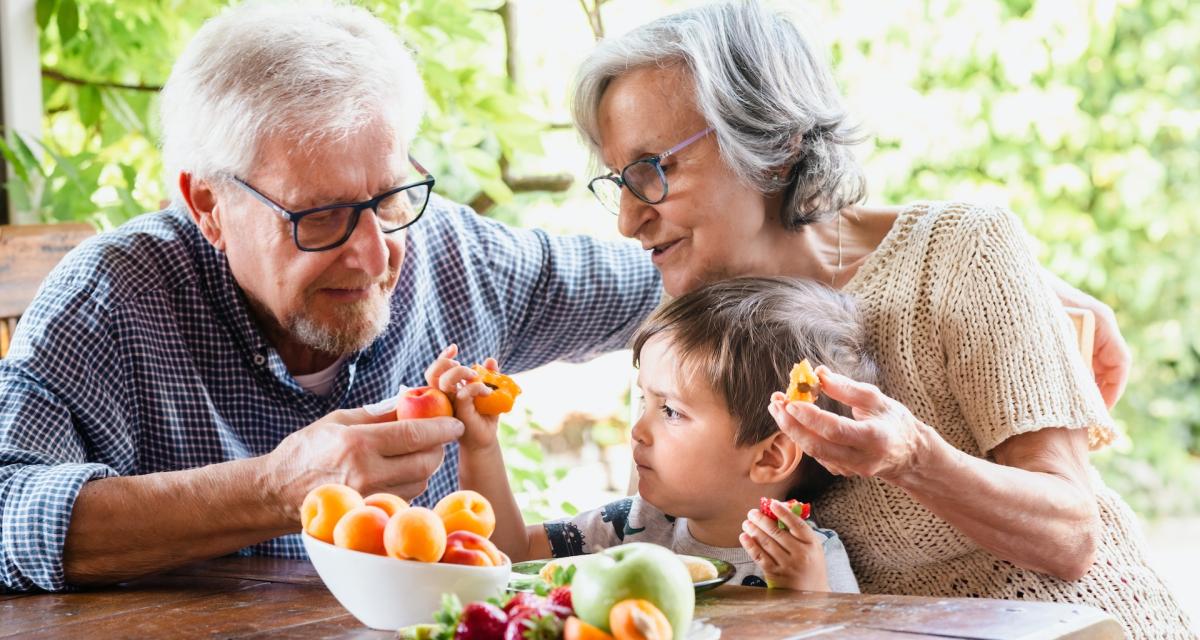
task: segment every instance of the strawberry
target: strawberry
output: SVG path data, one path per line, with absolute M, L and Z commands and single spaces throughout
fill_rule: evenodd
M 495 640 L 503 637 L 508 623 L 508 617 L 505 612 L 494 604 L 483 602 L 473 602 L 465 606 L 454 634 L 454 640 Z
M 782 504 L 794 514 L 798 515 L 802 519 L 808 519 L 811 514 L 811 507 L 810 503 L 806 503 L 795 500 L 790 500 Z M 787 526 L 772 512 L 771 507 L 772 499 L 763 496 L 760 500 L 760 512 L 771 520 L 775 521 L 780 529 L 787 530 Z
M 510 616 L 515 615 L 517 611 L 524 609 L 537 609 L 543 605 L 545 601 L 542 597 L 528 592 L 516 592 L 503 607 L 503 611 Z
M 567 587 L 556 587 L 549 593 L 548 598 L 551 605 L 557 606 L 556 615 L 561 611 L 565 611 L 568 615 L 558 617 L 567 617 L 574 613 L 571 590 Z

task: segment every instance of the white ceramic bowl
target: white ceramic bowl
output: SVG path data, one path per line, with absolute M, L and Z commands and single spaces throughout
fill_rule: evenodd
M 441 607 L 443 594 L 456 593 L 463 603 L 482 600 L 498 595 L 506 588 L 512 563 L 497 567 L 480 567 L 449 564 L 408 561 L 340 548 L 302 533 L 303 544 L 317 572 L 334 597 L 363 624 L 374 629 L 394 631 L 403 626 L 432 622 L 434 613 Z

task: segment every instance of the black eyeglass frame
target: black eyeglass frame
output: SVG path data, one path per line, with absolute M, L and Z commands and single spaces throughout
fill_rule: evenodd
M 662 161 L 675 154 L 714 131 L 714 127 L 709 127 L 694 134 L 668 150 L 656 155 L 634 161 L 622 168 L 619 174 L 614 173 L 598 176 L 589 181 L 587 188 L 606 210 L 615 215 L 619 215 L 619 203 L 617 210 L 613 210 L 596 191 L 594 185 L 602 181 L 608 181 L 616 184 L 618 188 L 627 187 L 634 196 L 648 204 L 659 204 L 667 198 L 669 191 L 669 185 L 664 171 L 662 167 Z M 630 169 L 639 164 L 648 164 L 653 167 L 659 179 L 663 191 L 662 196 L 656 199 L 650 199 L 626 179 L 626 174 Z
M 410 226 L 421 218 L 427 206 L 436 180 L 418 161 L 409 156 L 409 161 L 425 176 L 420 180 L 390 189 L 365 201 L 336 203 L 298 211 L 291 211 L 262 193 L 240 177 L 231 176 L 232 180 L 251 195 L 292 224 L 293 240 L 299 250 L 307 252 L 318 252 L 334 249 L 346 243 L 352 235 L 357 226 L 362 211 L 370 209 L 378 215 L 377 208 L 380 202 L 398 193 L 421 186 L 427 186 L 425 197 L 420 209 L 411 221 L 403 225 L 388 229 L 380 221 L 380 227 L 383 233 L 390 234 Z M 352 212 L 349 224 L 343 236 L 335 242 L 313 248 L 302 246 L 299 237 L 299 223 L 305 217 L 322 212 L 351 207 Z

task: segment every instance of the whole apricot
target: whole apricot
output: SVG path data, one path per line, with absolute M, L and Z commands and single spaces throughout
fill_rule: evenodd
M 384 531 L 384 545 L 388 555 L 395 558 L 425 562 L 439 562 L 446 548 L 447 535 L 443 522 L 433 511 L 422 507 L 410 507 L 395 514 L 388 521 Z
M 313 537 L 328 543 L 333 543 L 333 530 L 343 515 L 355 508 L 363 505 L 363 499 L 357 491 L 350 487 L 340 484 L 325 484 L 312 489 L 306 496 L 300 508 L 300 516 L 303 530 Z
M 364 505 L 351 510 L 342 516 L 335 527 L 333 533 L 334 545 L 345 548 L 380 555 L 387 555 L 383 542 L 384 531 L 389 519 L 388 514 L 380 507 Z
M 443 520 L 447 532 L 463 530 L 475 533 L 488 539 L 495 529 L 496 523 L 495 513 L 490 503 L 483 495 L 471 490 L 460 490 L 445 496 L 434 506 L 434 511 Z
M 409 504 L 403 499 L 393 494 L 385 493 L 377 493 L 366 497 L 363 502 L 368 505 L 377 507 L 385 511 L 389 518 L 396 513 L 401 510 L 409 507 Z
M 438 389 L 428 386 L 423 386 L 407 390 L 397 399 L 396 414 L 398 420 L 423 419 L 437 417 L 446 417 L 453 416 L 453 406 L 447 395 Z
M 491 541 L 470 531 L 459 530 L 451 532 L 447 535 L 447 545 L 440 561 L 444 563 L 478 566 L 499 566 L 504 564 L 504 556 Z

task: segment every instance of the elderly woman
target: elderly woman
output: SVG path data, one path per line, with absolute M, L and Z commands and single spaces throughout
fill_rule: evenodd
M 943 201 L 899 207 L 863 207 L 865 184 L 848 146 L 855 140 L 831 75 L 793 24 L 755 2 L 714 4 L 672 15 L 601 44 L 582 65 L 573 111 L 582 134 L 612 173 L 592 180 L 591 191 L 616 214 L 621 234 L 639 240 L 661 272 L 668 294 L 679 295 L 713 280 L 746 275 L 781 275 L 818 280 L 857 295 L 882 371 L 879 389 L 822 370 L 825 392 L 855 408 L 855 419 L 841 418 L 810 405 L 773 398 L 769 407 L 780 427 L 832 472 L 847 477 L 814 507 L 821 524 L 842 532 L 864 592 L 1085 602 L 1110 612 L 1136 637 L 1188 637 L 1185 615 L 1147 563 L 1133 513 L 1100 480 L 1087 460 L 1088 451 L 1109 444 L 1115 433 L 1104 403 L 1076 350 L 1071 329 L 1051 284 L 1027 248 L 1020 224 L 1007 210 Z

